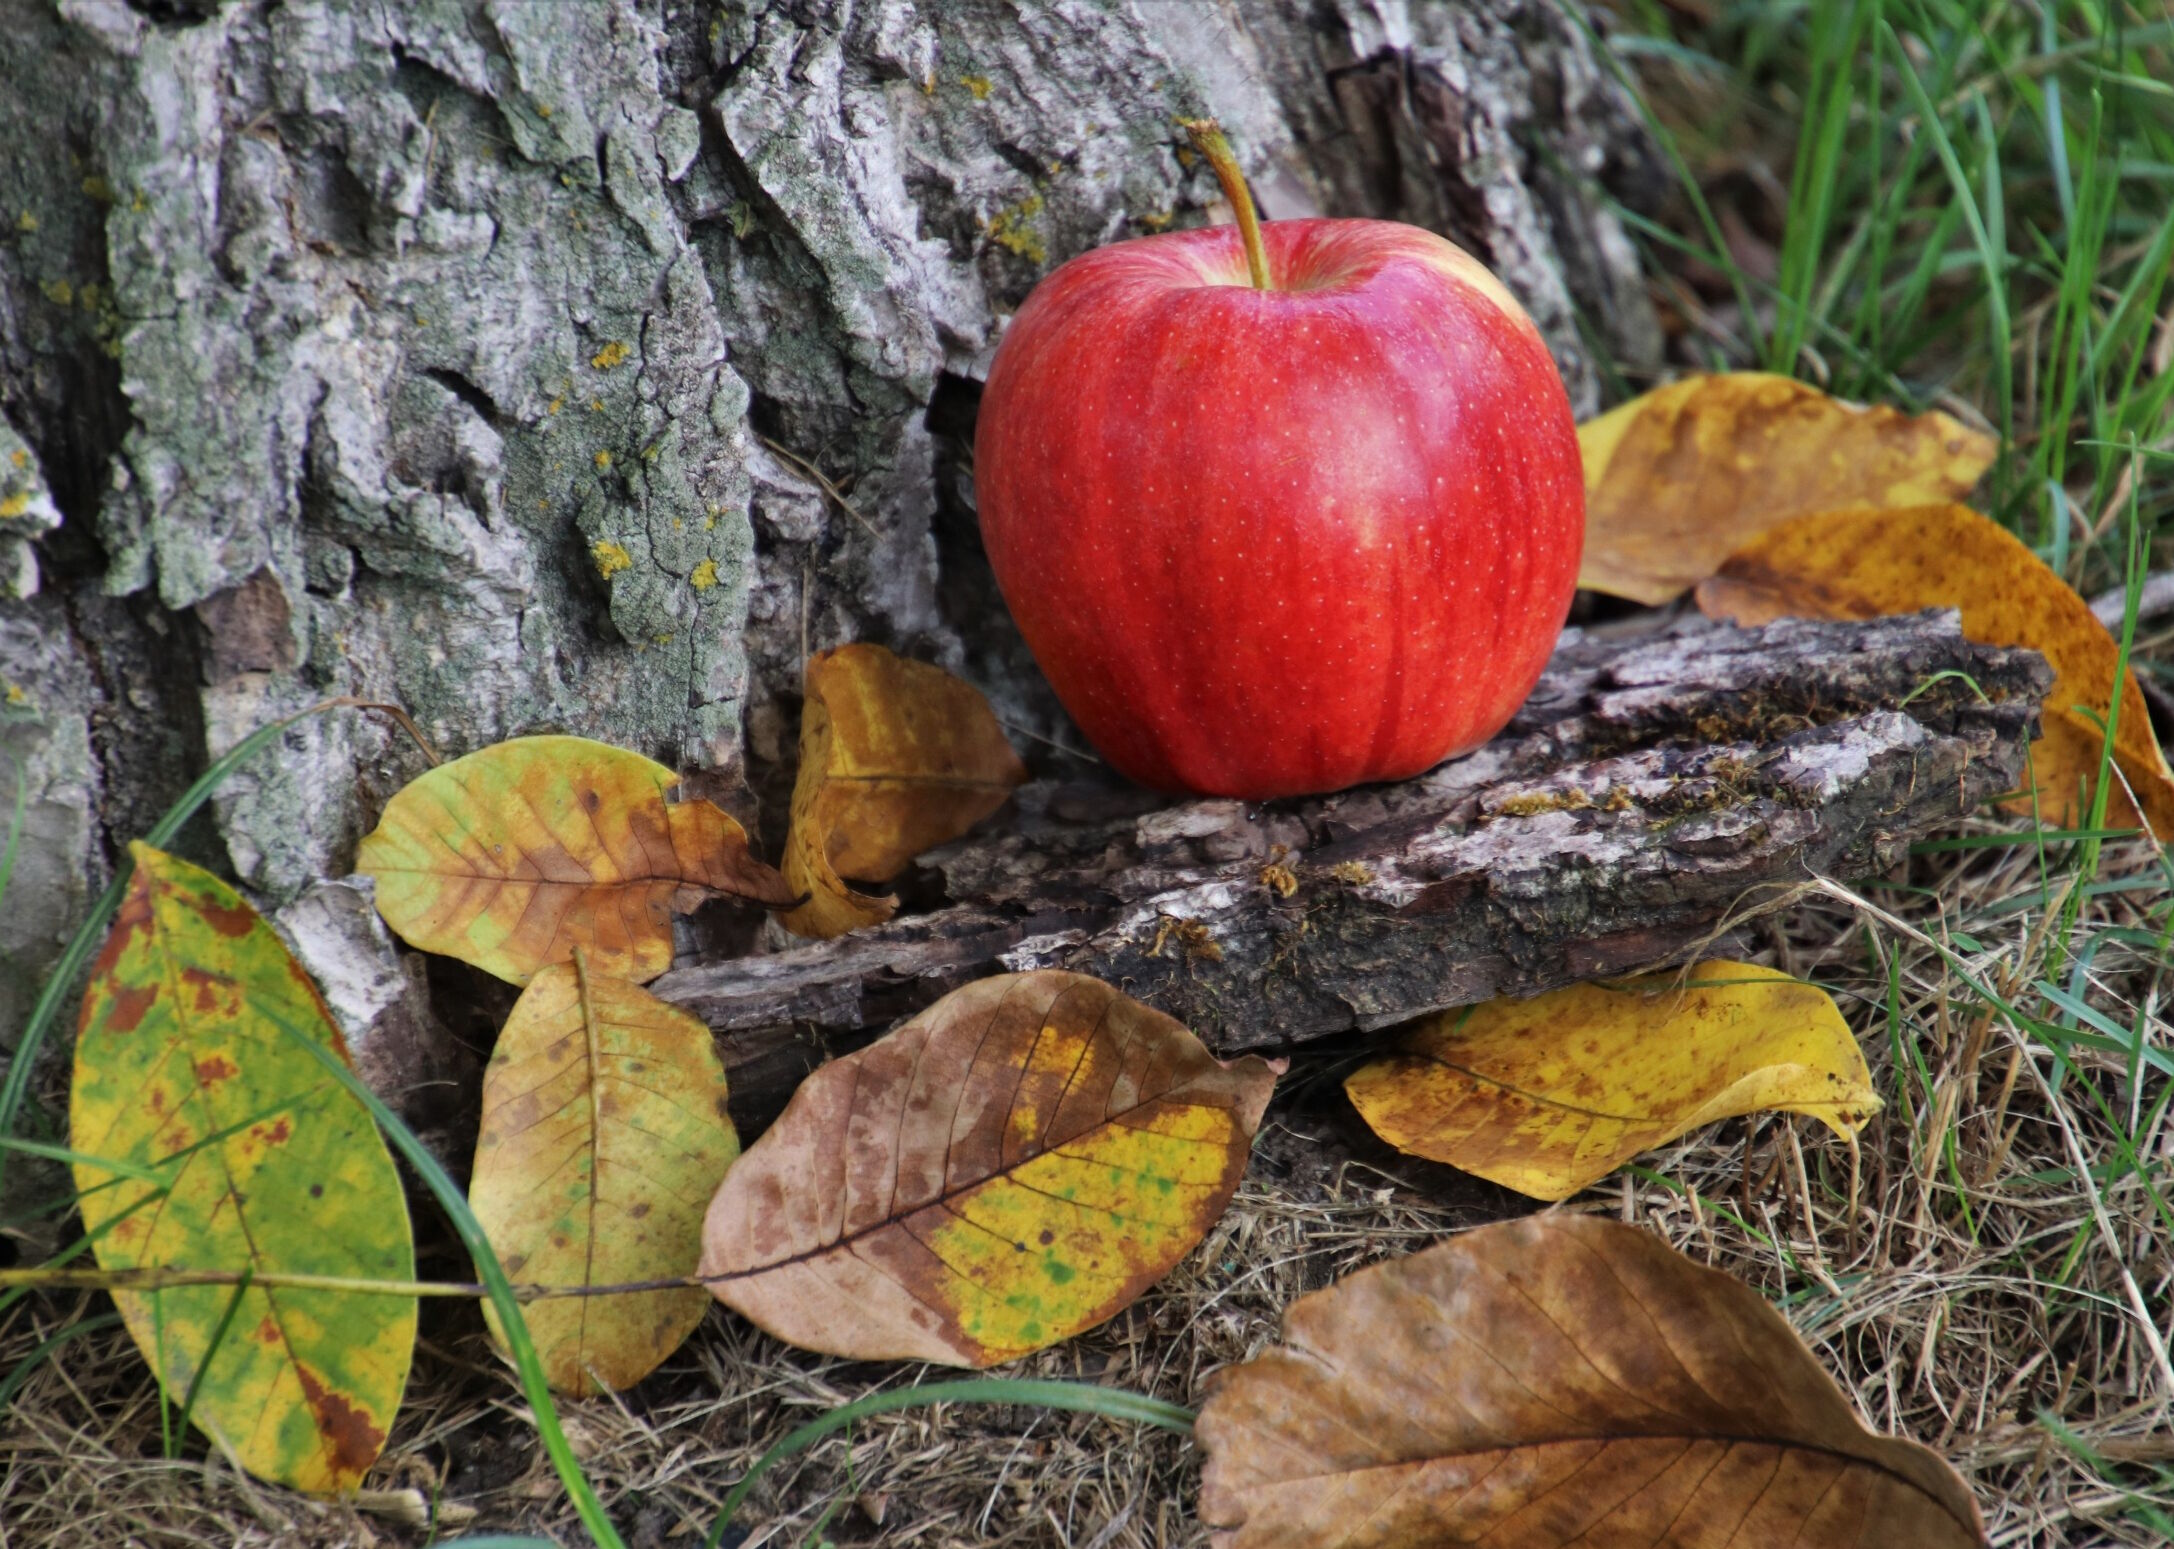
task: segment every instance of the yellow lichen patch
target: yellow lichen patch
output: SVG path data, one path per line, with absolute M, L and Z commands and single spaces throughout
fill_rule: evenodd
M 1046 248 L 1039 236 L 1027 223 L 1044 208 L 1041 196 L 1034 193 L 1008 210 L 1001 211 L 987 221 L 986 228 L 991 241 L 1016 255 L 1037 263 L 1046 262 L 1048 256 Z
M 1503 799 L 1493 809 L 1498 816 L 1530 816 L 1549 811 L 1580 810 L 1592 808 L 1594 804 L 1590 796 L 1580 788 L 1572 787 L 1564 791 L 1520 793 Z
M 595 368 L 601 370 L 609 370 L 623 363 L 629 356 L 630 352 L 628 346 L 622 342 L 614 340 L 606 344 L 590 358 L 590 364 Z
M 17 492 L 0 500 L 0 519 L 21 517 L 27 510 L 29 503 L 29 494 L 25 492 Z
M 1230 1200 L 1279 1067 L 1253 1057 L 1220 1063 L 1181 1025 L 1087 976 L 1048 971 L 981 980 L 954 993 L 875 1045 L 830 1063 L 804 1083 L 778 1122 L 728 1173 L 705 1222 L 702 1271 L 721 1300 L 783 1339 L 838 1355 L 988 1366 L 1056 1342 L 1113 1316 L 1189 1252 Z
M 614 575 L 632 568 L 633 561 L 627 550 L 616 542 L 600 539 L 591 543 L 591 554 L 600 576 L 608 580 Z
M 66 306 L 72 304 L 75 294 L 73 285 L 66 278 L 56 278 L 43 283 L 41 288 L 46 297 L 57 305 Z
M 1375 880 L 1374 872 L 1362 862 L 1346 860 L 1338 863 L 1331 868 L 1331 875 L 1339 881 L 1348 885 L 1361 886 L 1368 884 Z
M 984 76 L 967 74 L 959 77 L 960 84 L 964 86 L 977 101 L 987 101 L 994 89 L 994 80 Z
M 611 452 L 607 449 L 600 449 L 594 454 L 593 461 L 595 466 L 600 470 L 606 470 L 612 466 L 613 458 Z
M 719 579 L 715 560 L 711 558 L 703 558 L 694 568 L 689 577 L 689 583 L 698 592 L 706 591 L 717 585 Z
M 1804 1112 L 1847 1138 L 1880 1107 L 1856 1039 L 1825 991 L 1772 970 L 1739 962 L 1709 961 L 1690 974 L 1660 973 L 1619 986 L 1580 984 L 1523 1001 L 1501 1000 L 1415 1023 L 1398 1053 L 1368 1065 L 1347 1079 L 1346 1090 L 1371 1127 L 1398 1149 L 1449 1164 L 1541 1199 L 1565 1199 L 1638 1154 L 1719 1119 L 1766 1109 Z

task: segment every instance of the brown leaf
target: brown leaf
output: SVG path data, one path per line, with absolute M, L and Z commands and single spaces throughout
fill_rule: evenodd
M 884 883 L 897 876 L 918 853 L 957 838 L 998 808 L 1028 774 L 979 691 L 938 667 L 901 658 L 878 645 L 855 644 L 816 654 L 807 664 L 799 766 L 783 871 L 788 882 L 809 901 L 780 918 L 796 934 L 827 939 L 890 918 L 898 900 L 854 892 L 841 877 Z
M 1903 507 L 1967 494 L 1997 452 L 1997 442 L 1939 412 L 1910 417 L 1885 406 L 1858 407 L 1786 378 L 1759 372 L 1691 377 L 1654 391 L 1579 427 L 1587 490 L 1587 533 L 1579 586 L 1653 605 L 1664 603 L 1713 573 L 1725 556 L 1779 522 L 1806 512 L 1857 503 Z
M 1942 503 L 1899 511 L 1857 507 L 1798 517 L 1740 549 L 1697 592 L 1702 611 L 1750 626 L 1778 617 L 1865 618 L 1938 607 L 1959 609 L 1962 633 L 1975 643 L 2032 648 L 2045 656 L 2058 674 L 2044 705 L 2042 735 L 2030 751 L 2040 819 L 2050 826 L 2079 826 L 2086 820 L 2114 686 L 2118 645 L 2082 598 L 2011 533 L 1967 507 Z M 2142 693 L 2131 672 L 2123 681 L 2113 757 L 2161 839 L 2174 837 L 2174 778 L 2158 745 Z M 2136 826 L 2136 809 L 2117 784 L 2108 794 L 2106 820 L 2113 826 Z M 2011 804 L 2013 811 L 2031 812 L 2029 797 Z
M 1245 1168 L 1252 1139 L 1279 1068 L 1255 1057 L 1220 1063 L 1180 1024 L 1083 975 L 1046 971 L 981 980 L 956 991 L 874 1045 L 822 1067 L 802 1085 L 776 1124 L 733 1166 L 709 1207 L 701 1271 L 720 1300 L 787 1342 L 841 1356 L 989 1366 L 1056 1342 L 1111 1317 L 1177 1264 L 1221 1214 Z
M 599 974 L 642 981 L 664 972 L 672 957 L 671 912 L 691 910 L 712 896 L 736 895 L 779 907 L 801 895 L 751 854 L 742 826 L 706 800 L 673 801 L 678 775 L 640 755 L 584 738 L 536 735 L 502 742 L 430 770 L 397 793 L 358 850 L 356 870 L 375 878 L 377 908 L 389 925 L 414 947 L 456 957 L 517 984 L 581 946 Z
M 1779 1313 L 1746 1285 L 1689 1261 L 1643 1230 L 1591 1217 L 1550 1214 L 1477 1229 L 1412 1256 L 1362 1270 L 1288 1308 L 1281 1347 L 1222 1375 L 1200 1415 L 1195 1436 L 1207 1454 L 1199 1510 L 1217 1549 L 1393 1549 L 1483 1542 L 1491 1549 L 1551 1549 L 1567 1545 L 1686 1548 L 1961 1549 L 1985 1542 L 1979 1515 L 1962 1480 L 1928 1448 L 1871 1433 Z

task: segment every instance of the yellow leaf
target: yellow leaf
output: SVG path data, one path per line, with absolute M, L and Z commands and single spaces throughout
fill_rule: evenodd
M 742 826 L 706 800 L 672 800 L 680 779 L 672 770 L 630 752 L 582 738 L 538 735 L 503 742 L 430 770 L 397 793 L 358 850 L 356 870 L 375 879 L 377 910 L 412 946 L 461 959 L 517 984 L 581 946 L 600 973 L 644 982 L 669 968 L 672 955 L 671 914 L 725 894 L 782 907 L 799 897 L 776 871 L 753 858 Z
M 1593 1217 L 1552 1212 L 1475 1229 L 1410 1256 L 1365 1268 L 1293 1303 L 1284 1315 L 1281 1345 L 1219 1375 L 1194 1429 L 1205 1456 L 1198 1507 L 1213 1549 L 1570 1549 L 1984 1549 L 1984 1526 L 1966 1484 L 1935 1452 L 1915 1442 L 1873 1433 L 1777 1310 L 1747 1285 L 1690 1261 L 1645 1230 Z
M 1763 531 L 1801 513 L 1857 503 L 1897 507 L 1960 497 L 1972 487 L 1997 452 L 1997 442 L 1937 411 L 1912 418 L 1885 406 L 1857 407 L 1785 378 L 1757 372 L 1691 377 L 1645 395 L 1579 427 L 1587 491 L 1586 542 L 1579 586 L 1653 605 L 1663 604 L 1714 572 L 1724 557 Z
M 740 1148 L 726 1109 L 726 1079 L 708 1027 L 634 985 L 590 973 L 578 953 L 572 964 L 555 964 L 536 974 L 503 1027 L 484 1079 L 482 1120 L 470 1192 L 471 1206 L 511 1278 L 553 1287 L 622 1284 L 688 1276 L 699 1259 L 703 1211 Z M 526 1308 L 526 1323 L 554 1389 L 583 1395 L 633 1386 L 672 1353 L 699 1322 L 711 1302 L 700 1288 L 537 1300 Z M 493 1335 L 503 1341 L 494 1310 L 485 1305 Z
M 1565 1199 L 1636 1155 L 1715 1120 L 1769 1108 L 1808 1114 L 1848 1137 L 1880 1106 L 1856 1040 L 1825 991 L 1771 970 L 1727 960 L 1700 964 L 1687 983 L 1675 971 L 1633 980 L 1622 986 L 1578 985 L 1525 1000 L 1501 1000 L 1424 1019 L 1407 1035 L 1399 1052 L 1348 1077 L 1345 1088 L 1370 1126 L 1399 1150 L 1445 1162 L 1543 1200 Z
M 730 1170 L 707 1211 L 701 1272 L 719 1299 L 782 1340 L 839 1356 L 987 1367 L 1056 1342 L 1111 1317 L 1176 1265 L 1221 1214 L 1245 1169 L 1252 1139 L 1280 1067 L 1254 1057 L 1218 1062 L 1183 1025 L 1086 976 L 1047 970 L 969 983 L 872 1046 L 821 1067 L 799 1088 L 782 1116 Z
M 74 1167 L 85 1230 L 103 1269 L 174 1268 L 401 1282 L 415 1278 L 405 1196 L 390 1156 L 366 1108 L 326 1074 L 295 1033 L 347 1052 L 316 989 L 269 926 L 229 887 L 201 869 L 139 843 L 131 847 L 133 874 L 82 1002 L 70 1102 L 70 1144 L 77 1152 L 165 1175 L 165 1186 L 82 1162 Z M 192 1420 L 252 1474 L 313 1493 L 336 1494 L 358 1486 L 384 1444 L 408 1375 L 418 1316 L 414 1298 L 352 1290 L 204 1285 L 114 1294 L 131 1334 L 174 1403 L 195 1388 Z
M 2045 701 L 2041 737 L 2030 749 L 2038 813 L 2048 826 L 2080 826 L 2087 816 L 2112 698 L 2119 646 L 2081 598 L 2013 535 L 1969 508 L 1943 503 L 1906 510 L 1847 509 L 1799 517 L 1737 551 L 1698 591 L 1698 604 L 1707 614 L 1753 625 L 1781 616 L 1863 618 L 1935 608 L 1959 608 L 1962 633 L 1975 643 L 2030 648 L 2044 655 L 2058 675 Z M 2144 698 L 2131 673 L 2123 682 L 2114 758 L 2160 838 L 2174 838 L 2174 778 L 2155 739 Z M 2137 813 L 2118 785 L 2109 792 L 2105 818 L 2113 826 L 2135 826 Z M 2033 810 L 2027 796 L 2010 805 L 2019 812 Z
M 956 838 L 996 810 L 1028 774 L 979 691 L 941 669 L 899 657 L 878 645 L 854 644 L 817 654 L 808 661 L 800 752 L 783 876 L 808 902 L 780 917 L 790 931 L 823 939 L 890 918 L 897 899 L 859 894 L 841 879 L 889 882 L 920 852 Z

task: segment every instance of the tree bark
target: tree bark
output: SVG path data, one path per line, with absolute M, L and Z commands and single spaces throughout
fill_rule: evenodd
M 994 598 L 973 526 L 969 451 L 977 389 L 1005 317 L 1056 262 L 1096 244 L 1211 218 L 1214 180 L 1179 151 L 1178 116 L 1213 112 L 1231 128 L 1268 212 L 1391 215 L 1445 230 L 1494 265 L 1547 332 L 1580 408 L 1595 406 L 1598 376 L 1576 323 L 1634 363 L 1659 349 L 1629 244 L 1596 187 L 1634 193 L 1652 174 L 1634 113 L 1598 64 L 1568 0 L 725 0 L 0 0 L 0 458 L 0 792 L 26 796 L 27 830 L 0 923 L 0 1048 L 112 860 L 213 756 L 268 719 L 334 693 L 400 701 L 449 755 L 528 730 L 567 729 L 633 747 L 696 771 L 745 810 L 783 787 L 805 651 L 865 638 L 941 662 L 985 686 L 1014 725 L 1061 740 L 1064 723 Z M 307 721 L 218 793 L 213 821 L 183 842 L 273 906 L 298 901 L 297 944 L 359 985 L 394 983 L 389 947 L 342 901 L 303 898 L 343 872 L 380 803 L 421 765 L 378 721 L 342 715 Z
M 2020 784 L 2050 671 L 2036 654 L 1964 642 L 1951 612 L 1860 623 L 1780 622 L 1752 631 L 1692 619 L 1644 641 L 1567 640 L 1527 705 L 1493 744 L 1410 782 L 1255 808 L 1233 801 L 1170 802 L 1127 787 L 1048 782 L 1026 789 L 1008 823 L 926 858 L 944 906 L 838 939 L 777 953 L 678 966 L 650 988 L 705 1019 L 723 1040 L 739 1115 L 760 1124 L 815 1061 L 987 972 L 1057 967 L 1094 974 L 1188 1023 L 1219 1054 L 1273 1050 L 1383 1027 L 1436 1010 L 1655 967 L 1705 947 L 1731 925 L 1785 902 L 1815 876 L 1853 878 L 1894 866 L 1912 840 Z

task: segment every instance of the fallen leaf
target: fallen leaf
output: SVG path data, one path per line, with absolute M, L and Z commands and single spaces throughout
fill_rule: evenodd
M 1958 608 L 1964 637 L 1981 644 L 2032 648 L 2045 656 L 2057 674 L 2044 706 L 2042 737 L 2030 749 L 2039 815 L 2048 826 L 2075 827 L 2084 822 L 2104 740 L 2101 726 L 2112 702 L 2118 645 L 2084 600 L 2013 535 L 1968 507 L 1940 503 L 1901 511 L 1856 507 L 1797 518 L 1735 552 L 1698 591 L 1698 604 L 1705 613 L 1750 625 L 1785 616 L 1853 619 L 1939 608 Z M 2174 838 L 2174 778 L 2154 736 L 2146 703 L 2132 673 L 2123 682 L 2114 758 L 2160 838 Z M 2106 818 L 2113 827 L 2137 825 L 2136 808 L 2117 785 L 2108 795 Z M 2032 804 L 2027 796 L 2010 807 L 2028 813 Z
M 1579 427 L 1587 491 L 1586 543 L 1579 587 L 1658 606 L 1712 574 L 1724 558 L 1750 539 L 1795 515 L 1859 502 L 1901 507 L 1966 495 L 1996 454 L 1998 442 L 1935 410 L 1913 418 L 1885 406 L 1857 407 L 1787 378 L 1760 373 L 1692 376 L 1642 396 Z
M 1799 1549 L 1964 1549 L 1985 1543 L 1980 1517 L 1963 1481 L 1929 1448 L 1870 1432 L 1781 1315 L 1748 1286 L 1684 1258 L 1646 1231 L 1601 1219 L 1554 1213 L 1478 1228 L 1411 1256 L 1360 1270 L 1286 1310 L 1282 1346 L 1220 1375 L 1197 1421 L 1195 1437 L 1206 1454 L 1199 1509 L 1216 1549 L 1396 1549 L 1484 1542 L 1491 1549 L 1552 1549 L 1568 1545 L 1718 1549 L 1789 1544 Z
M 783 908 L 800 898 L 776 871 L 752 857 L 743 827 L 708 801 L 671 799 L 680 778 L 669 769 L 631 752 L 574 736 L 532 736 L 502 742 L 430 770 L 396 793 L 358 851 L 356 870 L 375 879 L 377 909 L 391 927 L 416 948 L 456 957 L 517 984 L 581 946 L 599 974 L 644 982 L 668 969 L 672 955 L 671 911 L 686 912 L 715 896 L 732 895 Z
M 539 971 L 513 1007 L 485 1073 L 481 1127 L 470 1191 L 470 1205 L 512 1279 L 552 1287 L 621 1284 L 688 1276 L 700 1257 L 703 1211 L 740 1148 L 726 1109 L 727 1082 L 708 1027 L 632 984 L 599 976 L 578 956 Z M 630 1388 L 676 1350 L 710 1306 L 702 1289 L 690 1288 L 536 1300 L 525 1308 L 526 1323 L 553 1388 L 580 1395 Z M 494 1312 L 485 1305 L 494 1337 L 504 1340 Z
M 1255 1057 L 1220 1063 L 1182 1025 L 1087 976 L 1045 971 L 980 980 L 954 992 L 872 1046 L 823 1066 L 800 1087 L 778 1121 L 728 1173 L 706 1216 L 702 1273 L 719 1299 L 784 1341 L 840 1356 L 987 1367 L 1059 1341 L 1112 1317 L 1175 1266 L 1221 1214 L 1246 1167 L 1251 1141 L 1279 1068 Z
M 867 895 L 850 889 L 841 878 L 887 883 L 920 852 L 956 838 L 996 810 L 1028 774 L 981 693 L 935 666 L 903 659 L 877 645 L 855 644 L 816 654 L 807 663 L 799 767 L 783 868 L 787 882 L 809 901 L 781 917 L 788 930 L 823 939 L 890 918 L 897 899 Z
M 1566 1199 L 1638 1154 L 1719 1119 L 1767 1109 L 1806 1113 L 1847 1138 L 1881 1106 L 1856 1039 L 1825 991 L 1772 970 L 1738 962 L 1710 961 L 1686 981 L 1676 971 L 1652 975 L 1615 987 L 1585 983 L 1524 1000 L 1503 999 L 1426 1018 L 1404 1036 L 1399 1052 L 1366 1065 L 1346 1080 L 1346 1091 L 1367 1123 L 1390 1144 L 1545 1200 Z
M 165 1186 L 79 1162 L 74 1168 L 83 1223 L 106 1270 L 158 1267 L 411 1281 L 415 1270 L 403 1187 L 369 1113 L 285 1029 L 346 1049 L 316 989 L 269 926 L 223 882 L 194 866 L 138 843 L 126 895 L 96 964 L 81 1008 L 70 1104 L 70 1144 L 76 1151 L 164 1174 Z M 417 1326 L 413 1297 L 267 1286 L 204 1285 L 113 1294 L 132 1336 L 175 1403 L 195 1385 L 194 1422 L 251 1474 L 327 1495 L 356 1487 L 378 1455 L 405 1385 Z

